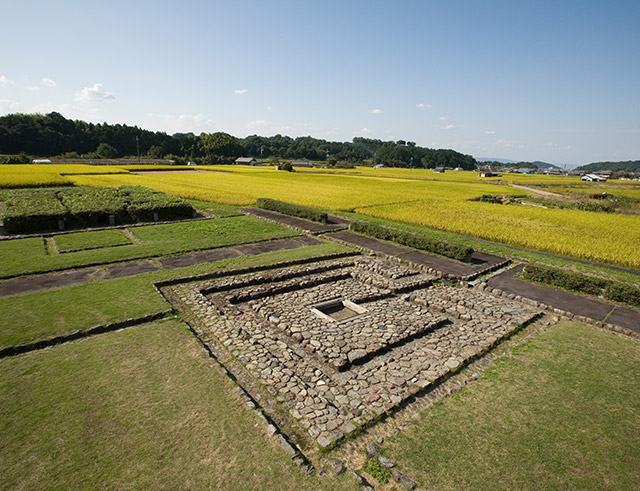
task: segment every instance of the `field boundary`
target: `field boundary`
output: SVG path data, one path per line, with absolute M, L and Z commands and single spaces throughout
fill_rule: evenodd
M 64 344 L 80 339 L 99 334 L 112 332 L 152 322 L 170 317 L 174 313 L 171 308 L 166 310 L 140 317 L 128 319 L 104 325 L 95 326 L 87 329 L 74 331 L 70 333 L 49 338 L 34 342 L 4 347 L 0 349 L 0 359 Z

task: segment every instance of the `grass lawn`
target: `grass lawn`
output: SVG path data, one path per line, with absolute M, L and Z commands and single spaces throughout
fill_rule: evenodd
M 201 211 L 205 211 L 208 213 L 217 217 L 224 217 L 239 216 L 243 214 L 240 210 L 240 208 L 236 206 L 210 202 L 193 199 L 186 200 L 196 209 Z
M 106 229 L 108 230 L 91 231 L 57 235 L 55 238 L 55 242 L 59 251 L 62 253 L 116 246 L 131 244 L 131 240 L 119 229 Z
M 210 489 L 233 490 L 264 489 L 356 489 L 355 482 L 348 476 L 332 479 L 308 475 L 290 460 L 283 450 L 264 434 L 256 416 L 232 392 L 234 385 L 217 370 L 185 325 L 174 319 L 81 340 L 54 348 L 0 360 L 0 472 L 3 489 Z
M 498 360 L 495 367 L 485 372 L 479 380 L 425 412 L 405 430 L 384 445 L 384 451 L 426 489 L 639 489 L 640 483 L 640 344 L 637 340 L 566 321 L 515 349 L 512 357 Z
M 247 216 L 237 217 L 144 226 L 131 228 L 132 233 L 143 243 L 91 250 L 80 251 L 58 255 L 49 255 L 45 248 L 43 239 L 38 237 L 5 241 L 0 241 L 0 277 L 6 277 L 61 269 L 90 264 L 98 264 L 138 258 L 151 257 L 194 250 L 226 246 L 270 239 L 299 235 L 290 229 L 273 223 Z M 82 234 L 92 234 L 96 232 L 83 232 L 78 234 L 75 240 L 82 240 Z
M 279 262 L 347 251 L 351 249 L 336 243 L 329 242 L 285 251 L 270 252 L 255 256 L 247 256 L 170 270 L 163 270 L 124 278 L 101 281 L 87 284 L 0 298 L 0 311 L 12 314 L 0 317 L 0 347 L 32 342 L 46 338 L 134 317 L 138 317 L 166 310 L 171 308 L 154 289 L 152 283 L 164 279 L 181 277 L 229 268 L 238 268 Z

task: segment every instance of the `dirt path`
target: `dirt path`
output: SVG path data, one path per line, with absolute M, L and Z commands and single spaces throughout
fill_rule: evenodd
M 599 321 L 604 321 L 630 329 L 640 333 L 640 311 L 571 293 L 562 290 L 531 283 L 520 279 L 515 276 L 521 272 L 524 266 L 519 266 L 496 275 L 487 282 L 489 286 L 540 302 L 576 315 L 587 317 Z
M 558 199 L 563 199 L 564 197 L 563 195 L 556 193 L 526 186 L 514 184 L 509 184 L 509 186 L 518 189 L 533 193 L 547 198 Z

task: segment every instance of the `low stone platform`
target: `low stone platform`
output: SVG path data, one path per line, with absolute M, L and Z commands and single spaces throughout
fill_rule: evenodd
M 453 286 L 440 282 L 438 276 L 413 269 L 395 261 L 371 257 L 357 257 L 282 268 L 167 286 L 162 291 L 194 329 L 200 338 L 294 441 L 303 447 L 314 441 L 321 447 L 334 445 L 358 427 L 369 424 L 381 415 L 399 408 L 403 402 L 427 389 L 451 372 L 540 315 L 539 309 L 519 302 L 496 297 L 482 289 Z

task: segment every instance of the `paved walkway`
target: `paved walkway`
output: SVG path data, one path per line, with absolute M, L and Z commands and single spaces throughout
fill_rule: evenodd
M 350 231 L 345 230 L 327 234 L 327 236 L 355 246 L 390 255 L 396 256 L 418 265 L 431 268 L 456 278 L 466 278 L 476 276 L 488 270 L 496 268 L 508 261 L 500 257 L 478 252 L 474 252 L 469 263 L 459 261 L 427 253 L 385 241 L 357 234 Z
M 557 289 L 532 283 L 519 279 L 515 276 L 525 267 L 523 265 L 508 270 L 493 277 L 487 282 L 489 286 L 495 288 L 540 302 L 573 314 L 590 318 L 599 321 L 603 321 L 636 331 L 640 333 L 640 310 L 624 307 Z
M 318 239 L 306 236 L 272 240 L 227 247 L 197 251 L 151 259 L 141 259 L 103 265 L 77 268 L 72 270 L 31 275 L 0 281 L 0 297 L 7 296 L 87 283 L 91 281 L 125 277 L 148 272 L 166 269 L 171 269 L 243 256 L 257 255 L 262 253 L 283 250 L 288 250 L 321 243 Z
M 245 208 L 245 212 L 264 219 L 272 220 L 285 225 L 299 229 L 312 234 L 321 234 L 346 228 L 350 222 L 341 218 L 332 216 L 329 223 L 325 224 L 304 219 L 283 214 L 269 210 L 265 210 L 260 208 Z

